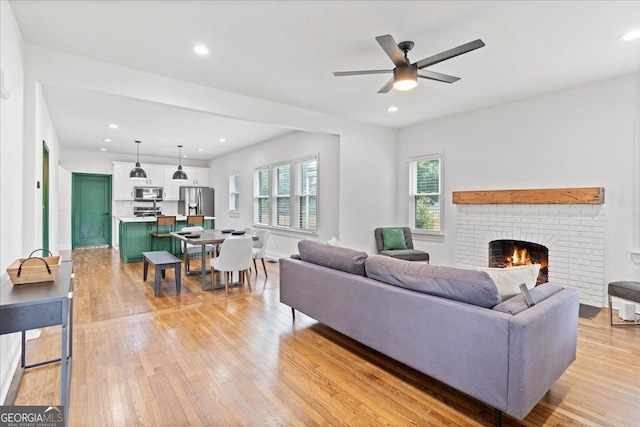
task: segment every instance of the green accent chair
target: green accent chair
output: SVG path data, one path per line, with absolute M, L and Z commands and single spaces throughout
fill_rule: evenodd
M 378 254 L 392 257 L 409 261 L 419 261 L 428 263 L 430 258 L 427 252 L 420 250 L 414 249 L 411 231 L 410 227 L 382 227 L 374 229 L 374 235 L 376 243 L 376 247 Z M 395 230 L 401 230 L 404 238 L 404 249 L 401 244 L 397 245 L 397 234 L 400 232 Z M 387 244 L 385 246 L 384 235 L 388 235 Z M 391 238 L 393 241 L 391 246 L 389 245 Z

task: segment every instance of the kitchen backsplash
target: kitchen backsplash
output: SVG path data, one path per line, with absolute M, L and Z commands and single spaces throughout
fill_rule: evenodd
M 120 201 L 119 201 L 113 201 L 113 210 L 112 215 L 118 217 L 128 217 L 133 216 L 133 210 L 134 206 L 152 206 L 151 202 Z M 178 215 L 178 201 L 164 201 L 162 202 L 157 202 L 157 206 L 161 207 L 163 215 Z

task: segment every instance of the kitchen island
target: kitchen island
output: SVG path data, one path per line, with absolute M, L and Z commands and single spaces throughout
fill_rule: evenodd
M 150 233 L 156 231 L 156 217 L 152 216 L 144 217 L 116 217 L 118 223 L 120 256 L 123 261 L 127 263 L 134 262 L 140 262 L 144 259 L 142 253 L 151 250 L 151 246 Z M 162 239 L 157 241 L 154 246 L 154 250 L 165 250 L 170 252 L 177 256 L 182 256 L 181 248 L 173 243 L 173 239 Z M 176 230 L 178 231 L 186 226 L 186 216 L 176 216 Z M 204 228 L 209 229 L 213 228 L 213 222 L 216 217 L 205 216 L 205 221 Z

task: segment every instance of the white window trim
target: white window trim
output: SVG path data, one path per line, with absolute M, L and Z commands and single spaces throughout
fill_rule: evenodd
M 409 201 L 408 205 L 409 207 L 408 218 L 412 233 L 415 234 L 429 236 L 444 236 L 444 206 L 443 202 L 444 194 L 444 152 L 439 152 L 430 154 L 413 157 L 410 157 L 407 163 L 409 176 Z M 440 230 L 428 230 L 415 228 L 415 197 L 414 190 L 415 186 L 413 168 L 413 164 L 422 161 L 433 160 L 437 158 L 440 162 L 439 197 L 440 205 Z
M 239 203 L 240 194 L 240 190 L 239 186 L 240 176 L 239 172 L 232 172 L 229 176 L 229 209 L 228 213 L 230 217 L 238 218 L 240 216 Z M 238 195 L 238 206 L 234 209 L 231 208 L 231 201 L 232 195 Z M 237 186 L 236 191 L 232 191 L 231 186 L 231 180 L 233 177 L 237 177 L 237 182 L 238 182 Z
M 271 214 L 271 199 L 270 195 L 271 187 L 271 180 L 270 165 L 265 165 L 254 168 L 253 179 L 254 192 L 253 213 L 253 226 L 267 226 L 271 225 L 257 222 L 258 216 L 258 200 L 265 198 L 267 199 L 267 209 L 269 213 L 269 221 L 272 221 Z M 267 196 L 260 196 L 258 191 L 257 184 L 257 173 L 263 170 L 267 170 L 268 184 L 269 190 Z
M 279 161 L 254 168 L 254 204 L 253 227 L 282 231 L 283 232 L 316 236 L 318 232 L 320 222 L 318 206 L 320 197 L 320 184 L 319 180 L 320 174 L 320 164 L 319 153 L 314 154 L 288 160 Z M 298 176 L 297 165 L 301 163 L 315 160 L 317 165 L 316 198 L 316 230 L 309 230 L 300 228 L 298 222 L 298 216 L 300 212 L 297 196 Z M 275 201 L 276 197 L 275 190 L 274 178 L 276 167 L 290 165 L 291 180 L 289 197 L 291 209 L 290 214 L 290 226 L 275 225 L 276 219 L 275 211 L 277 208 Z M 269 224 L 257 223 L 257 202 L 256 173 L 261 170 L 268 170 L 269 186 Z

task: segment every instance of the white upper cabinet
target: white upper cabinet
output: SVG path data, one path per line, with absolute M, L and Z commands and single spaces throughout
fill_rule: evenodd
M 177 166 L 173 165 L 158 165 L 142 164 L 141 167 L 146 171 L 147 179 L 133 180 L 129 178 L 129 174 L 134 165 L 132 163 L 114 162 L 113 185 L 113 200 L 134 200 L 134 187 L 139 186 L 146 186 L 163 187 L 163 199 L 168 201 L 179 200 L 179 186 L 209 186 L 209 168 L 182 167 L 188 177 L 188 181 L 172 181 L 173 173 L 177 170 Z
M 188 167 L 190 168 L 183 167 L 184 170 L 188 177 L 188 181 L 185 182 L 181 185 L 188 186 L 192 186 L 209 187 L 209 168 L 198 168 Z
M 124 164 L 114 163 L 114 170 L 112 182 L 113 182 L 113 200 L 133 200 L 134 198 L 133 189 L 135 181 L 129 178 L 129 174 L 134 165 L 128 164 Z
M 166 167 L 164 170 L 164 193 L 163 198 L 168 201 L 175 200 L 179 200 L 179 186 L 186 186 L 190 185 L 188 181 L 174 181 L 172 178 L 174 173 L 177 169 L 177 167 Z
M 145 165 L 141 165 L 142 169 L 146 172 L 147 178 L 145 179 L 135 180 L 134 186 L 145 186 L 162 187 L 164 182 L 164 170 L 165 166 L 161 165 Z

